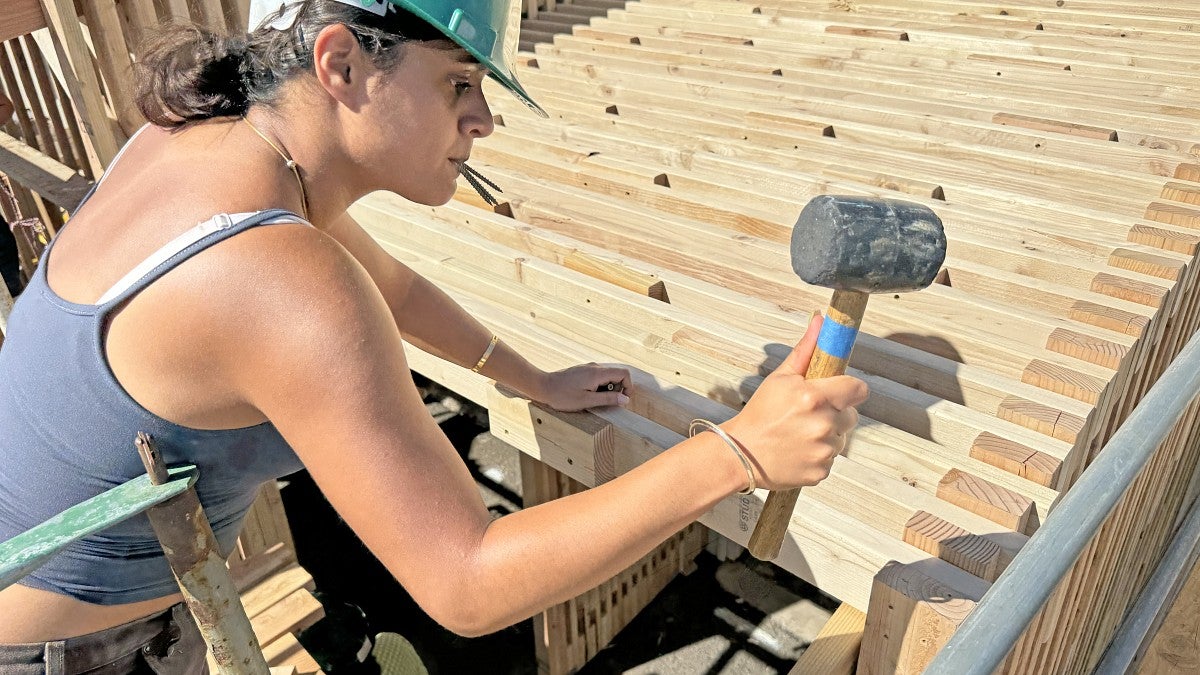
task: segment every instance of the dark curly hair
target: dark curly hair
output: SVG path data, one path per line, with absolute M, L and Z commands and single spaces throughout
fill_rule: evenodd
M 437 28 L 408 12 L 396 8 L 382 16 L 331 0 L 305 0 L 291 29 L 283 31 L 265 27 L 248 34 L 223 35 L 192 25 L 168 26 L 150 42 L 135 66 L 137 86 L 136 103 L 143 116 L 154 125 L 171 128 L 207 118 L 244 115 L 251 105 L 275 101 L 280 86 L 293 75 L 311 70 L 313 62 L 312 44 L 319 32 L 328 25 L 343 24 L 354 34 L 363 50 L 372 57 L 375 65 L 386 70 L 396 65 L 402 56 L 401 44 L 411 41 L 449 41 Z

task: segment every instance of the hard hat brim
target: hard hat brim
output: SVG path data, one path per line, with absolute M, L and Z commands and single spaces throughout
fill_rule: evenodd
M 488 70 L 489 75 L 511 92 L 530 109 L 543 118 L 549 118 L 548 112 L 538 105 L 519 82 L 510 65 L 506 63 L 502 53 L 497 53 L 493 42 L 493 54 L 486 54 L 477 46 L 454 31 L 449 25 L 453 22 L 453 18 L 448 21 L 444 18 L 435 16 L 419 3 L 412 0 L 390 0 L 390 2 L 420 18 L 436 28 L 450 40 L 464 49 Z

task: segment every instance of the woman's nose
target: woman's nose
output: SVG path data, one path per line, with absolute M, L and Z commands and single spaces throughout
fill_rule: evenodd
M 485 138 L 493 133 L 495 126 L 494 120 L 480 86 L 478 95 L 473 101 L 471 106 L 461 123 L 464 133 L 473 138 Z

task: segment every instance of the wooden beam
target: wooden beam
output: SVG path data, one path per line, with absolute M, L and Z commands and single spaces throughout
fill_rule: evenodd
M 43 16 L 40 0 L 5 0 L 4 12 L 0 12 L 0 42 L 24 35 L 43 28 L 47 25 Z
M 54 47 L 70 98 L 76 105 L 90 151 L 93 174 L 99 176 L 119 151 L 121 144 L 114 129 L 115 121 L 109 117 L 101 93 L 101 86 L 93 68 L 91 53 L 85 40 L 79 19 L 74 10 L 74 4 L 66 0 L 41 0 L 45 19 L 50 30 Z
M 91 182 L 77 172 L 5 133 L 0 132 L 0 170 L 17 182 L 36 192 L 45 198 L 71 212 L 91 187 Z
M 852 675 L 855 671 L 866 622 L 866 614 L 848 605 L 841 604 L 806 649 L 793 668 L 789 671 L 789 675 Z

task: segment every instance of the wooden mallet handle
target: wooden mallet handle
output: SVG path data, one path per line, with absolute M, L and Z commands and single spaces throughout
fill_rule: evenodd
M 867 292 L 836 290 L 833 295 L 806 375 L 808 380 L 838 376 L 844 374 L 861 322 L 868 298 Z M 772 560 L 778 555 L 795 507 L 800 488 L 774 491 L 769 494 L 748 544 L 751 554 L 761 560 Z

